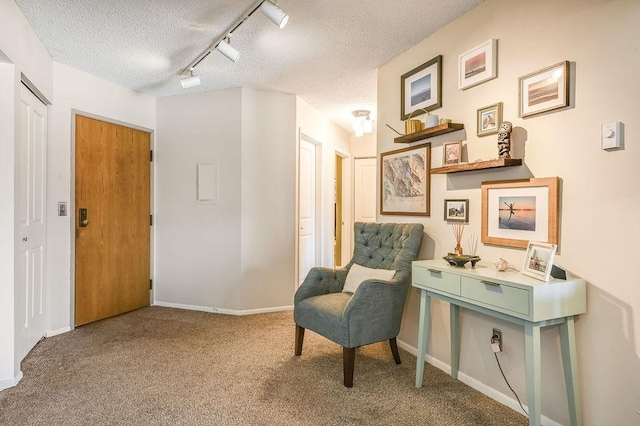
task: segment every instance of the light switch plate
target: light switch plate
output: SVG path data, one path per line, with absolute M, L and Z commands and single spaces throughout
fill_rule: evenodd
M 604 150 L 613 150 L 621 148 L 622 144 L 622 136 L 623 138 L 621 122 L 614 122 L 616 123 L 604 124 L 601 127 L 601 148 Z

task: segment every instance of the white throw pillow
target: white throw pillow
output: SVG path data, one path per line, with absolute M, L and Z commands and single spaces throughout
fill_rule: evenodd
M 346 278 L 345 284 L 342 291 L 347 292 L 354 293 L 364 280 L 375 279 L 386 281 L 390 281 L 393 277 L 396 271 L 395 270 L 375 269 L 362 266 L 354 263 L 351 267 Z

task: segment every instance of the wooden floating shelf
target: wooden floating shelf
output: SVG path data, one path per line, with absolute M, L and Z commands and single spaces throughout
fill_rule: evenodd
M 509 167 L 522 165 L 522 159 L 498 159 L 471 163 L 464 163 L 444 166 L 442 167 L 431 169 L 431 174 L 443 174 L 454 173 L 477 170 L 482 170 L 494 168 Z
M 464 129 L 464 125 L 456 123 L 448 123 L 432 127 L 430 127 L 420 131 L 406 135 L 401 136 L 394 138 L 394 143 L 409 143 L 433 137 L 452 132 Z

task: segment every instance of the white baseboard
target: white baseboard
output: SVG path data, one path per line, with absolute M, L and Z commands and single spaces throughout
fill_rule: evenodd
M 55 330 L 49 330 L 45 331 L 45 337 L 52 337 L 61 334 L 71 331 L 71 327 L 70 326 L 66 326 Z
M 0 380 L 0 391 L 16 386 L 20 381 L 22 379 L 23 375 L 22 371 L 20 371 L 16 377 L 14 379 L 10 380 Z
M 274 312 L 287 311 L 293 310 L 293 306 L 288 306 L 265 308 L 249 310 L 233 310 L 194 305 L 180 304 L 158 301 L 154 301 L 155 306 L 167 307 L 180 309 L 191 310 L 213 313 L 232 315 L 239 316 Z
M 516 400 L 494 389 L 460 371 L 458 373 L 458 380 L 475 389 L 502 404 L 522 414 L 520 406 Z M 425 361 L 435 367 L 440 369 L 448 374 L 451 374 L 451 366 L 427 354 Z M 399 347 L 416 356 L 417 356 L 417 349 L 398 339 L 397 343 Z M 550 419 L 545 416 L 541 416 L 541 422 L 546 426 L 564 426 L 559 423 Z M 524 408 L 528 411 L 528 406 L 523 403 Z

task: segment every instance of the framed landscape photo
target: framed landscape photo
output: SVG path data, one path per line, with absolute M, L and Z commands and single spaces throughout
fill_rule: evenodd
M 477 136 L 485 136 L 499 133 L 498 132 L 498 128 L 502 122 L 502 102 L 500 102 L 495 104 L 484 107 L 477 110 Z
M 522 272 L 524 274 L 543 281 L 549 281 L 550 274 L 553 266 L 553 263 L 557 248 L 557 245 L 553 244 L 538 242 L 528 242 L 527 251 Z
M 447 165 L 458 164 L 461 162 L 462 150 L 462 141 L 457 141 L 453 142 L 443 143 L 443 165 Z
M 519 78 L 519 117 L 527 117 L 558 109 L 569 106 L 569 86 L 570 82 L 569 75 L 570 65 L 569 61 L 564 61 L 557 64 L 547 67 L 535 72 Z
M 482 243 L 512 247 L 527 248 L 529 241 L 538 241 L 551 244 L 558 244 L 559 182 L 559 177 L 552 177 L 496 182 L 482 182 L 482 215 L 481 238 Z
M 469 199 L 463 200 L 444 200 L 444 219 L 448 222 L 465 222 L 465 223 L 469 221 L 469 215 L 468 211 L 469 205 Z
M 431 145 L 428 143 L 417 146 L 388 152 L 381 154 L 380 169 L 380 213 L 388 215 L 415 215 L 430 216 L 430 165 L 431 161 L 430 154 Z
M 401 76 L 401 120 L 407 120 L 412 112 L 421 109 L 429 111 L 442 107 L 442 56 L 440 55 L 419 66 Z
M 458 73 L 458 88 L 462 90 L 472 87 L 497 77 L 497 39 L 491 39 L 465 52 L 459 56 Z

